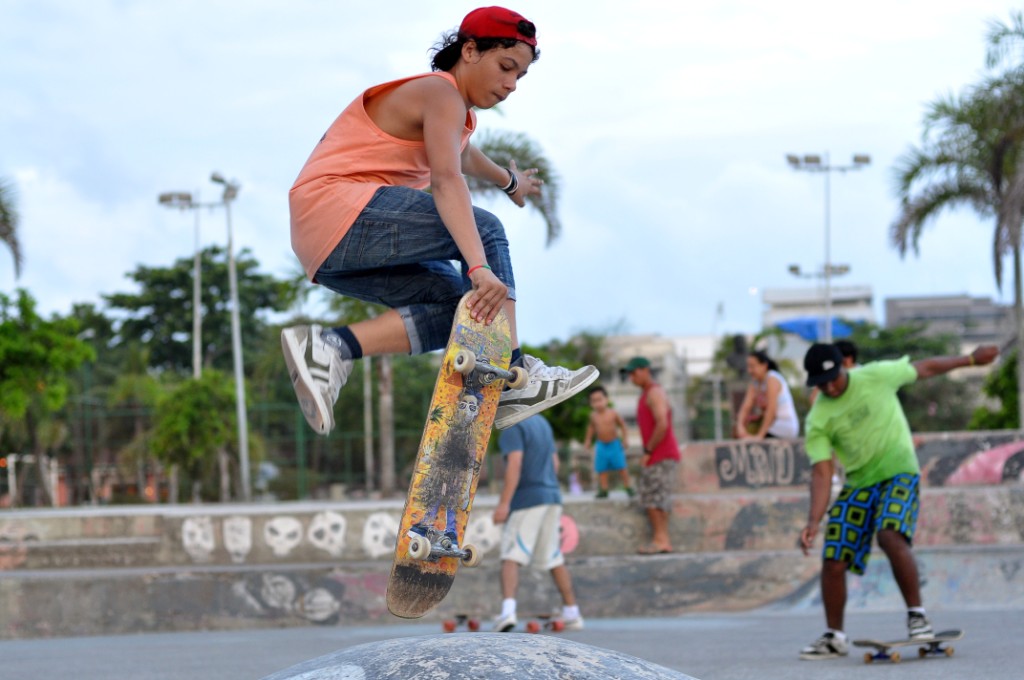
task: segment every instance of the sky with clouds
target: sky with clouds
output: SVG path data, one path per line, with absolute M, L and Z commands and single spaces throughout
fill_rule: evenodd
M 785 154 L 828 153 L 835 164 L 869 153 L 873 163 L 863 170 L 831 176 L 832 260 L 852 269 L 833 285 L 871 285 L 880 322 L 885 297 L 966 293 L 1011 303 L 1013 291 L 995 287 L 991 257 L 992 224 L 967 211 L 944 214 L 927 229 L 919 255 L 901 259 L 886 238 L 897 211 L 892 166 L 920 138 L 926 105 L 982 77 L 988 21 L 1007 20 L 1016 3 L 990 1 L 868 0 L 852 5 L 814 1 L 721 0 L 715 2 L 524 0 L 511 5 L 536 23 L 542 56 L 499 112 L 480 112 L 480 128 L 526 132 L 543 148 L 561 177 L 562 238 L 547 248 L 542 220 L 502 198 L 481 202 L 507 224 L 516 271 L 520 336 L 531 344 L 585 330 L 680 335 L 760 331 L 763 289 L 815 285 L 789 275 L 789 264 L 820 271 L 824 261 L 824 177 L 790 169 Z M 215 202 L 221 192 L 208 178 L 215 169 L 242 185 L 233 209 L 235 246 L 250 248 L 266 272 L 289 277 L 298 271 L 288 235 L 287 191 L 320 135 L 347 104 L 369 85 L 428 70 L 430 46 L 478 3 L 398 0 L 371 4 L 332 0 L 6 0 L 0 8 L 0 173 L 16 184 L 25 271 L 16 282 L 8 254 L 0 250 L 0 290 L 27 287 L 44 312 L 67 313 L 75 302 L 101 303 L 101 295 L 135 290 L 125 275 L 140 265 L 165 266 L 194 252 L 193 217 L 158 206 L 158 193 L 181 189 Z M 226 233 L 223 211 L 203 211 L 200 217 L 203 244 L 224 244 Z

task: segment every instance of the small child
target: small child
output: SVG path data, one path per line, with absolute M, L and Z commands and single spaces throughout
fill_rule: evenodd
M 627 430 L 623 419 L 616 411 L 609 407 L 608 395 L 604 387 L 598 386 L 589 391 L 589 402 L 592 409 L 584 442 L 584 448 L 590 452 L 593 441 L 595 445 L 593 453 L 595 468 L 599 483 L 597 498 L 606 498 L 608 494 L 608 473 L 618 471 L 627 494 L 631 497 L 635 494 L 630 482 L 626 463 L 625 450 L 627 443 Z

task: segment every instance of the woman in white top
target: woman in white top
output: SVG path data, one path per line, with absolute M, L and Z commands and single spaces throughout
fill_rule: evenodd
M 752 379 L 746 393 L 737 418 L 735 435 L 740 439 L 794 438 L 799 435 L 799 421 L 790 390 L 776 363 L 763 351 L 754 351 L 747 356 L 747 370 Z

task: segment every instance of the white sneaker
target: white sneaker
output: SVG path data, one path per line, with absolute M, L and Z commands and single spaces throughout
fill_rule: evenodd
M 523 355 L 523 366 L 530 376 L 527 385 L 521 389 L 508 389 L 502 392 L 494 424 L 497 429 L 505 429 L 527 418 L 567 399 L 582 391 L 599 377 L 599 371 L 593 366 L 588 365 L 575 371 L 561 367 L 549 367 L 541 360 L 528 355 Z
M 509 632 L 514 629 L 518 622 L 515 614 L 505 616 L 499 615 L 495 620 L 492 627 L 492 632 Z
M 284 357 L 301 410 L 312 429 L 319 434 L 326 435 L 334 428 L 333 406 L 354 365 L 354 361 L 342 359 L 335 348 L 323 339 L 321 325 L 288 327 L 281 331 L 281 340 Z
M 934 637 L 934 631 L 926 615 L 914 612 L 908 614 L 908 633 L 909 639 L 914 640 L 929 639 Z
M 836 658 L 847 655 L 849 647 L 845 639 L 841 639 L 834 633 L 830 631 L 825 633 L 811 644 L 801 650 L 800 655 L 800 659 L 807 660 L 818 660 Z
M 577 618 L 571 619 L 563 619 L 563 626 L 565 631 L 579 631 L 584 629 L 584 620 L 582 616 L 578 616 Z

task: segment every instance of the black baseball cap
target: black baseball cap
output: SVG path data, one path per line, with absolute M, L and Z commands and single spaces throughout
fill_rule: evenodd
M 804 367 L 808 375 L 806 385 L 810 387 L 819 386 L 836 379 L 840 373 L 843 358 L 839 349 L 834 344 L 815 343 L 808 350 L 804 359 Z

